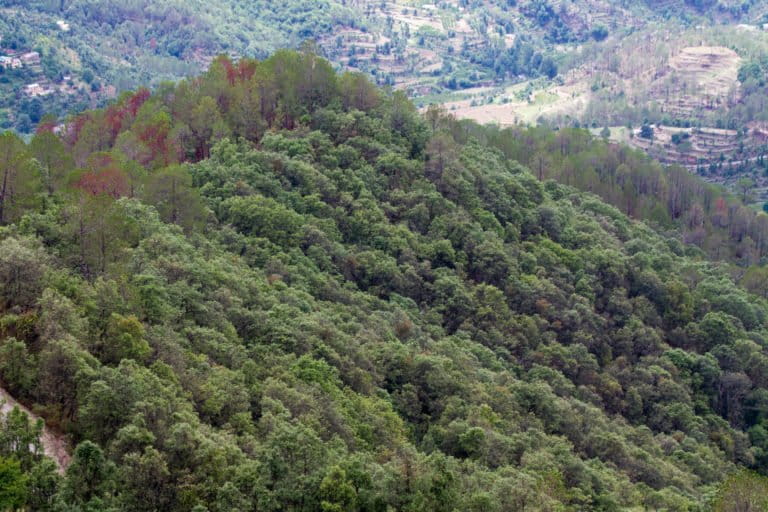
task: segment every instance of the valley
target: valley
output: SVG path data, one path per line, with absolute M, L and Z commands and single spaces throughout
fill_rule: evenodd
M 633 44 L 632 39 L 602 54 L 615 51 L 607 60 L 590 58 L 586 63 L 572 69 L 553 81 L 532 81 L 509 87 L 467 90 L 464 99 L 445 101 L 445 105 L 456 117 L 505 126 L 542 123 L 551 127 L 586 126 L 597 136 L 605 135 L 610 140 L 641 149 L 667 165 L 680 165 L 714 183 L 724 184 L 735 190 L 738 180 L 747 177 L 757 185 L 750 198 L 762 205 L 765 201 L 766 169 L 763 165 L 765 151 L 765 110 L 746 94 L 739 76 L 747 59 L 758 59 L 768 47 L 768 33 L 752 25 L 748 28 L 719 28 L 712 32 L 699 28 L 675 37 L 666 36 L 663 54 L 655 44 L 662 35 L 646 38 L 645 46 Z M 751 50 L 741 49 L 744 58 L 731 48 L 709 45 L 731 33 L 736 40 L 749 33 Z M 647 125 L 653 134 L 643 137 L 641 133 L 643 125 Z M 750 107 L 746 116 L 740 114 L 747 103 Z M 688 46 L 696 38 L 700 46 Z M 648 50 L 653 44 L 655 55 Z
M 266 56 L 280 46 L 296 46 L 311 38 L 338 69 L 360 71 L 372 77 L 377 84 L 405 91 L 420 108 L 442 103 L 456 117 L 506 126 L 543 123 L 552 127 L 581 126 L 590 128 L 631 127 L 627 132 L 637 132 L 644 123 L 660 126 L 659 135 L 678 128 L 740 131 L 737 153 L 723 155 L 731 161 L 725 170 L 716 146 L 697 148 L 695 134 L 688 144 L 666 145 L 662 139 L 653 148 L 632 137 L 627 142 L 669 162 L 708 170 L 698 173 L 713 181 L 731 183 L 733 174 L 748 174 L 761 183 L 763 170 L 754 164 L 762 152 L 759 125 L 768 120 L 754 87 L 739 80 L 740 70 L 768 56 L 768 39 L 760 4 L 738 8 L 725 2 L 700 10 L 681 1 L 641 4 L 586 0 L 563 3 L 535 0 L 513 3 L 491 0 L 425 2 L 412 0 L 339 2 L 327 0 L 317 4 L 255 2 L 247 8 L 229 0 L 206 12 L 176 1 L 156 6 L 149 0 L 123 7 L 110 0 L 111 9 L 89 10 L 77 0 L 54 7 L 47 2 L 0 1 L 6 17 L 0 24 L 0 35 L 6 35 L 6 57 L 13 59 L 16 52 L 36 52 L 46 65 L 37 70 L 10 69 L 0 80 L 0 122 L 23 132 L 31 131 L 44 112 L 55 115 L 99 105 L 144 82 L 157 86 L 164 80 L 175 80 L 206 68 L 217 54 Z M 104 22 L 116 27 L 108 37 L 97 30 Z M 183 39 L 196 26 L 195 36 Z M 140 23 L 149 23 L 143 34 Z

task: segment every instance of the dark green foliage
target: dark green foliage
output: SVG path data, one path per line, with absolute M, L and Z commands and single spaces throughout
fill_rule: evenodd
M 43 449 L 40 437 L 42 432 L 42 419 L 34 423 L 16 406 L 0 421 L 0 510 L 16 510 L 28 505 L 34 510 L 48 511 L 52 509 L 61 483 L 54 462 L 43 455 Z
M 742 467 L 768 472 L 768 362 L 765 299 L 744 289 L 758 289 L 763 275 L 715 263 L 665 229 L 693 216 L 697 204 L 721 230 L 727 228 L 716 201 L 706 210 L 695 181 L 577 131 L 504 130 L 456 122 L 435 109 L 422 118 L 402 95 L 364 86 L 357 75 L 335 76 L 325 62 L 308 52 L 279 52 L 266 62 L 217 60 L 205 76 L 157 91 L 129 94 L 107 108 L 71 118 L 61 140 L 77 169 L 37 190 L 0 231 L 0 379 L 4 387 L 35 408 L 77 448 L 61 483 L 38 452 L 12 451 L 0 436 L 0 471 L 10 484 L 9 504 L 60 510 L 259 510 L 327 511 L 692 509 L 705 504 L 728 474 Z M 40 432 L 13 413 L 7 431 L 34 444 Z M 598 193 L 656 229 L 574 186 Z M 723 250 L 736 253 L 735 227 Z M 568 186 L 545 180 L 554 173 Z
M 18 461 L 11 459 L 0 458 L 0 507 L 4 510 L 14 510 L 24 505 L 27 500 L 27 479 L 20 467 Z
M 744 204 L 741 199 L 752 186 L 745 182 L 740 198 L 734 197 L 721 187 L 706 184 L 681 166 L 663 166 L 643 153 L 626 147 L 595 139 L 585 130 L 566 128 L 555 131 L 542 127 L 499 129 L 495 127 L 480 127 L 464 121 L 455 121 L 451 129 L 462 141 L 474 137 L 502 151 L 506 157 L 528 166 L 540 180 L 548 179 L 594 193 L 626 214 L 663 230 L 674 230 L 689 247 L 677 244 L 669 247 L 674 253 L 695 256 L 692 246 L 697 246 L 715 260 L 727 260 L 746 266 L 762 263 L 768 255 L 768 215 L 759 214 Z

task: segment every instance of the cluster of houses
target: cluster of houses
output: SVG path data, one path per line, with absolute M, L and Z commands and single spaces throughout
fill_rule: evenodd
M 1 51 L 6 55 L 0 55 L 0 67 L 11 70 L 26 67 L 39 66 L 41 62 L 41 57 L 38 51 L 20 52 L 10 49 L 2 49 Z M 45 96 L 54 92 L 53 90 L 46 86 L 36 82 L 25 85 L 23 92 L 30 97 L 34 97 Z
M 45 96 L 54 92 L 53 90 L 44 86 L 39 83 L 32 83 L 26 85 L 24 88 L 24 93 L 31 97 Z
M 16 69 L 28 66 L 39 65 L 41 61 L 40 53 L 33 51 L 23 53 L 19 53 L 14 50 L 8 49 L 4 49 L 3 51 L 6 55 L 0 56 L 0 67 L 7 69 Z
M 7 56 L 0 56 L 0 67 L 3 67 L 5 69 L 15 69 L 20 68 L 23 66 L 22 62 L 19 58 Z

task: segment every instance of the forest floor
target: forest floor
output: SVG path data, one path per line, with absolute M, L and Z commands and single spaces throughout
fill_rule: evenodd
M 69 445 L 64 435 L 49 428 L 48 426 L 44 425 L 41 437 L 41 441 L 45 454 L 54 460 L 57 466 L 59 473 L 64 473 L 71 460 L 71 455 L 69 449 Z M 0 387 L 0 414 L 5 415 L 9 413 L 14 407 L 18 407 L 24 412 L 34 421 L 41 418 L 19 403 L 4 389 Z

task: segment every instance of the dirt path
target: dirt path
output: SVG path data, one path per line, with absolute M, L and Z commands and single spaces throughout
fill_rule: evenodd
M 69 464 L 71 459 L 66 438 L 62 435 L 53 431 L 44 425 L 41 440 L 45 454 L 53 459 L 57 465 L 59 473 L 63 474 Z M 36 421 L 39 417 L 18 402 L 9 394 L 4 389 L 0 388 L 0 413 L 4 415 L 8 414 L 16 405 L 33 419 L 31 420 Z

